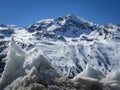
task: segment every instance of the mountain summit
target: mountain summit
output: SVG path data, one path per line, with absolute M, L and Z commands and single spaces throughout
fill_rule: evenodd
M 28 31 L 29 32 L 31 33 L 36 32 L 34 33 L 38 38 L 40 37 L 44 37 L 57 39 L 60 36 L 71 37 L 76 38 L 74 37 L 78 37 L 81 36 L 79 35 L 83 33 L 87 33 L 87 34 L 96 29 L 97 27 L 97 25 L 91 22 L 89 22 L 79 17 L 72 14 L 70 14 L 63 17 L 61 17 L 54 19 L 45 19 L 37 22 L 32 25 L 31 25 L 26 28 Z

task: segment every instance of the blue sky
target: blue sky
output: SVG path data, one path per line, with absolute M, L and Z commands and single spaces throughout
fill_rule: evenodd
M 120 24 L 120 0 L 0 0 L 0 23 L 5 24 L 15 24 L 21 26 L 25 26 L 33 23 L 39 20 L 44 19 L 51 18 L 55 18 L 61 16 L 68 15 L 66 14 L 72 13 L 76 15 L 81 17 L 90 21 L 92 21 L 99 24 L 104 24 L 108 22 L 109 23 L 116 23 Z

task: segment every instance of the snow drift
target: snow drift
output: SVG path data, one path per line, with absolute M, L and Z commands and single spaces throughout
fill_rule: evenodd
M 54 80 L 56 79 L 54 78 L 58 78 L 62 76 L 62 74 L 60 74 L 59 70 L 56 69 L 55 66 L 52 65 L 43 55 L 39 50 L 35 49 L 28 52 L 23 51 L 17 44 L 16 46 L 16 42 L 12 39 L 9 50 L 7 58 L 8 59 L 6 63 L 5 69 L 2 76 L 0 84 L 0 90 L 4 89 L 8 84 L 10 86 L 7 86 L 12 88 L 12 90 L 17 90 L 13 88 L 19 88 L 20 84 L 21 85 L 25 86 L 30 84 L 31 83 L 35 82 L 44 83 L 44 84 L 46 83 L 50 83 Z M 9 90 L 9 88 L 5 89 L 8 90 Z
M 101 71 L 95 69 L 89 65 L 88 66 L 87 64 L 86 69 L 83 69 L 85 70 L 80 73 L 75 77 L 74 78 L 74 79 L 78 78 L 82 77 L 81 78 L 85 77 L 83 78 L 90 78 L 99 80 L 106 77 L 105 76 Z
M 73 78 L 73 81 L 77 82 L 75 81 L 77 81 L 81 82 L 85 84 L 88 84 L 89 87 L 89 83 L 91 87 L 92 84 L 97 84 L 104 85 L 100 87 L 106 86 L 105 87 L 107 88 L 105 89 L 99 89 L 101 90 L 120 90 L 120 71 L 118 70 L 116 70 L 107 74 L 107 75 L 104 74 L 100 71 L 96 69 L 95 69 L 89 65 L 87 65 L 85 69 L 83 71 Z M 98 89 L 94 89 L 97 90 L 98 90 Z

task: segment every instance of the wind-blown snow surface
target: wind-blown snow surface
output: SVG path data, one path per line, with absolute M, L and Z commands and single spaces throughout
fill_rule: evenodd
M 16 78 L 20 77 L 24 74 L 27 72 L 20 66 L 28 66 L 24 64 L 32 60 L 25 58 L 29 58 L 35 55 L 31 53 L 39 53 L 39 51 L 43 53 L 44 57 L 53 65 L 54 65 L 56 69 L 63 73 L 63 75 L 69 78 L 73 78 L 77 76 L 77 75 L 84 76 L 90 76 L 90 78 L 97 78 L 93 75 L 89 74 L 89 69 L 94 71 L 97 72 L 97 71 L 101 72 L 104 76 L 108 75 L 109 77 L 109 73 L 113 73 L 115 71 L 117 72 L 111 79 L 116 78 L 120 74 L 118 74 L 120 66 L 120 59 L 119 61 L 120 55 L 120 25 L 108 24 L 104 25 L 100 25 L 90 22 L 79 17 L 71 14 L 69 14 L 64 17 L 60 17 L 55 19 L 45 19 L 37 22 L 25 28 L 20 28 L 16 26 L 12 25 L 7 26 L 3 25 L 0 25 L 0 73 L 4 72 L 3 73 L 3 78 L 5 73 L 6 72 L 10 72 L 6 71 L 3 72 L 5 63 L 11 62 L 12 63 L 16 63 L 15 66 L 18 66 L 16 69 L 18 69 L 22 70 L 22 75 L 21 74 L 20 72 L 16 72 L 9 82 L 6 83 L 6 85 L 10 83 Z M 9 48 L 9 42 L 11 42 L 11 36 L 13 36 L 15 41 L 17 45 L 21 47 L 23 50 L 20 49 L 21 53 L 20 51 L 19 53 L 17 47 L 14 52 L 17 53 L 16 56 L 22 58 L 22 60 L 16 61 L 15 58 L 17 57 L 11 57 L 14 58 L 12 62 L 10 58 L 8 62 L 6 56 L 10 56 L 8 52 Z M 6 64 L 5 69 L 10 66 Z M 29 66 L 28 67 L 26 67 L 31 69 L 32 66 L 27 65 Z M 21 64 L 17 65 L 17 63 L 15 62 L 19 62 Z M 88 69 L 87 65 L 91 65 Z M 13 65 L 13 70 L 15 69 L 14 66 Z M 25 54 L 22 55 L 21 52 Z
M 13 83 L 12 86 L 13 90 L 16 87 L 19 87 L 20 83 L 22 84 L 24 83 L 25 85 L 28 81 L 27 80 L 30 76 L 31 80 L 28 80 L 32 83 L 35 82 L 39 82 L 44 83 L 42 82 L 48 83 L 53 81 L 51 80 L 55 80 L 54 79 L 62 76 L 62 74 L 60 74 L 59 70 L 55 69 L 55 66 L 50 63 L 42 54 L 39 50 L 36 49 L 28 53 L 26 53 L 22 50 L 21 50 L 19 46 L 16 45 L 14 40 L 12 39 L 11 45 L 10 46 L 10 50 L 8 54 L 8 61 L 6 63 L 5 69 L 2 76 L 0 84 L 0 90 L 4 88 L 15 80 L 18 79 L 20 80 L 16 82 L 18 83 L 15 83 Z M 13 85 L 15 84 L 15 86 Z M 18 84 L 18 86 L 16 85 Z M 6 90 L 8 90 L 7 88 Z

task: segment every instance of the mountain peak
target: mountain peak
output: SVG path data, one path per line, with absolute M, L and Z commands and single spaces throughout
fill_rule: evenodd
M 83 21 L 81 22 L 87 21 L 82 18 L 73 14 L 69 14 L 64 17 L 66 19 L 70 19 L 76 21 Z
M 36 36 L 41 38 L 42 37 L 40 36 L 54 39 L 58 39 L 56 38 L 60 35 L 67 37 L 78 37 L 82 34 L 84 33 L 88 34 L 92 31 L 95 30 L 96 26 L 97 28 L 96 24 L 93 24 L 93 23 L 83 19 L 73 14 L 68 14 L 68 15 L 61 17 L 60 17 L 53 19 L 44 19 L 33 24 L 27 27 L 27 30 L 32 33 L 34 32 L 35 36 Z
M 79 18 L 77 16 L 71 13 L 71 14 L 66 15 L 65 17 L 74 18 Z

